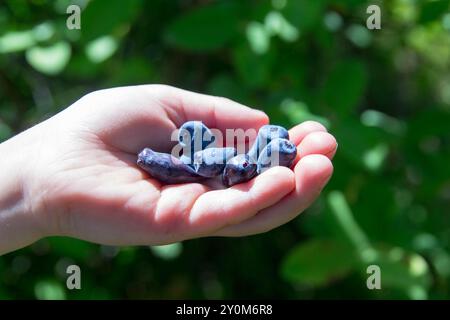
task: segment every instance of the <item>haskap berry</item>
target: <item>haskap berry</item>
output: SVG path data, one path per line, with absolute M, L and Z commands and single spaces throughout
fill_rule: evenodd
M 284 128 L 280 126 L 274 125 L 264 125 L 259 129 L 257 137 L 253 145 L 247 154 L 251 157 L 256 161 L 258 158 L 261 152 L 266 146 L 268 144 L 274 139 L 279 138 L 289 139 L 289 135 L 288 131 Z
M 194 160 L 193 166 L 196 173 L 204 177 L 213 177 L 217 176 L 221 174 L 228 160 L 236 155 L 236 148 L 226 147 L 228 148 L 208 148 L 204 150 L 198 151 L 194 154 Z
M 195 152 L 206 149 L 206 148 L 215 146 L 215 138 L 210 129 L 200 121 L 187 121 L 180 127 L 178 135 L 178 140 L 179 144 L 183 147 L 183 154 L 181 158 L 185 164 L 192 164 Z
M 297 153 L 297 149 L 295 145 L 287 139 L 278 138 L 271 141 L 261 152 L 258 159 L 257 164 L 257 173 L 259 174 L 272 167 L 277 166 L 281 166 L 290 167 L 296 157 Z
M 180 160 L 170 154 L 164 153 L 156 152 L 149 148 L 146 148 L 139 153 L 137 163 L 138 165 L 152 176 L 162 182 L 169 184 L 192 182 L 200 181 L 204 178 L 198 175 L 197 175 L 191 167 L 185 164 Z
M 248 154 L 240 154 L 228 160 L 223 172 L 222 180 L 225 185 L 229 187 L 239 183 L 245 182 L 251 179 L 256 175 L 257 165 L 253 160 Z
M 138 156 L 137 164 L 152 176 L 162 182 L 169 184 L 192 182 L 196 182 L 206 178 L 211 178 L 222 174 L 222 181 L 227 187 L 247 181 L 271 167 L 278 165 L 290 167 L 295 159 L 297 153 L 296 146 L 289 141 L 288 131 L 284 127 L 273 125 L 266 125 L 260 128 L 255 142 L 247 154 L 236 155 L 236 148 L 215 148 L 215 138 L 210 129 L 200 121 L 188 121 L 180 127 L 178 138 L 179 145 L 183 147 L 183 152 L 179 159 L 171 154 L 156 152 L 149 148 L 143 149 Z

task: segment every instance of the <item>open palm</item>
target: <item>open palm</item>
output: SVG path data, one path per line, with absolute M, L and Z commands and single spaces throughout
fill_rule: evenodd
M 336 150 L 336 141 L 323 126 L 315 122 L 306 122 L 298 125 L 290 130 L 291 141 L 298 145 L 299 159 L 293 170 L 283 167 L 274 167 L 248 182 L 228 188 L 216 189 L 203 183 L 190 183 L 175 185 L 165 185 L 148 175 L 136 166 L 136 154 L 146 146 L 159 151 L 169 152 L 176 142 L 170 140 L 172 132 L 187 120 L 202 120 L 208 127 L 223 130 L 228 128 L 257 129 L 270 121 L 264 113 L 244 106 L 224 98 L 203 95 L 159 84 L 109 89 L 95 92 L 84 97 L 62 112 L 32 129 L 39 133 L 34 164 L 31 168 L 28 189 L 36 212 L 44 216 L 42 226 L 47 234 L 71 236 L 103 244 L 125 245 L 142 244 L 151 245 L 168 243 L 202 236 L 241 236 L 267 231 L 291 220 L 312 203 L 330 178 L 333 168 L 330 161 Z

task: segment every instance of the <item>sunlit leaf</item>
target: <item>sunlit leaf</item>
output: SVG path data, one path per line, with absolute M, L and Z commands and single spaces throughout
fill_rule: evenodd
M 442 19 L 442 24 L 445 30 L 450 31 L 450 13 L 448 13 L 444 15 Z
M 288 42 L 292 42 L 298 39 L 299 33 L 296 27 L 292 25 L 289 21 L 287 21 L 281 13 L 276 11 L 272 11 L 267 14 L 265 21 L 265 28 L 268 34 L 277 35 L 284 40 Z
M 325 118 L 311 113 L 307 105 L 302 102 L 289 99 L 285 99 L 281 104 L 281 109 L 289 118 L 293 124 L 301 123 L 310 120 L 319 122 L 326 127 L 330 127 L 330 122 Z
M 339 153 L 348 159 L 351 163 L 356 164 L 367 169 L 369 169 L 364 161 L 364 157 L 372 150 L 374 146 L 390 141 L 388 135 L 378 128 L 362 125 L 361 122 L 351 119 L 347 119 L 333 125 L 333 133 L 339 143 Z
M 179 243 L 174 243 L 166 245 L 156 246 L 151 246 L 150 248 L 153 253 L 157 256 L 161 258 L 166 260 L 170 260 L 174 259 L 180 255 L 182 251 L 182 244 L 178 242 Z
M 34 47 L 26 51 L 26 56 L 27 62 L 34 68 L 39 71 L 45 74 L 51 75 L 55 75 L 63 71 L 65 67 L 69 61 L 71 54 L 71 49 L 70 45 L 66 42 L 60 42 L 48 47 Z
M 448 35 L 448 31 L 444 30 L 441 21 L 436 21 L 426 25 L 415 27 L 409 33 L 406 38 L 406 42 L 420 54 L 425 60 L 439 68 L 449 69 L 450 63 L 450 38 Z
M 8 53 L 26 50 L 27 49 L 33 46 L 36 42 L 32 31 L 28 30 L 26 31 L 12 31 L 5 34 L 0 37 L 0 53 Z
M 381 290 L 385 289 L 394 288 L 403 290 L 412 299 L 427 299 L 427 288 L 429 287 L 431 279 L 428 264 L 423 257 L 415 253 L 405 251 L 401 248 L 395 247 L 378 246 L 379 257 L 373 264 L 380 266 L 381 276 Z
M 373 147 L 366 152 L 363 156 L 363 161 L 367 168 L 373 171 L 376 171 L 380 169 L 382 165 L 388 154 L 389 149 L 387 145 L 383 143 L 382 143 Z
M 361 261 L 372 261 L 376 256 L 376 254 L 370 243 L 369 239 L 363 230 L 358 224 L 347 200 L 344 194 L 340 191 L 335 190 L 329 193 L 327 197 L 329 207 L 330 207 L 336 222 L 342 231 L 348 241 L 348 243 L 352 245 L 356 253 L 358 254 Z
M 342 17 L 337 12 L 331 11 L 327 13 L 326 13 L 324 17 L 324 23 L 327 29 L 334 32 L 338 30 L 342 27 L 343 21 Z
M 114 54 L 117 49 L 118 45 L 117 40 L 110 36 L 105 36 L 94 40 L 88 43 L 85 49 L 86 54 L 89 59 L 94 63 L 100 63 L 108 59 Z
M 268 33 L 263 25 L 257 22 L 251 22 L 247 27 L 246 31 L 246 35 L 251 48 L 257 54 L 261 54 L 265 53 L 269 49 L 270 41 L 270 34 Z
M 66 298 L 65 291 L 61 284 L 53 280 L 41 280 L 36 283 L 34 289 L 35 297 L 40 300 L 65 300 Z
M 33 33 L 34 38 L 38 41 L 46 41 L 50 39 L 55 33 L 55 28 L 52 22 L 44 22 L 34 27 L 32 31 Z
M 406 127 L 405 123 L 398 119 L 376 110 L 365 110 L 361 115 L 361 122 L 366 126 L 373 127 L 377 127 L 381 128 L 390 133 L 400 135 L 405 133 Z
M 372 37 L 371 31 L 366 28 L 368 27 L 365 26 L 353 24 L 346 31 L 346 35 L 349 40 L 355 45 L 362 48 L 368 47 L 371 43 Z

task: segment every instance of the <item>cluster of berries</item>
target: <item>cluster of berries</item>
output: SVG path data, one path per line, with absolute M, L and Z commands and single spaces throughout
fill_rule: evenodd
M 137 164 L 156 179 L 168 184 L 195 182 L 203 179 L 216 177 L 221 175 L 223 184 L 227 187 L 247 181 L 271 167 L 278 165 L 288 167 L 292 165 L 297 153 L 296 146 L 289 139 L 288 131 L 281 126 L 267 125 L 260 128 L 255 142 L 247 154 L 237 154 L 236 148 L 230 147 L 219 148 L 215 146 L 215 137 L 209 128 L 199 121 L 189 121 L 181 125 L 178 136 L 178 143 L 183 149 L 183 153 L 179 158 L 170 154 L 157 152 L 149 148 L 142 150 L 138 156 Z

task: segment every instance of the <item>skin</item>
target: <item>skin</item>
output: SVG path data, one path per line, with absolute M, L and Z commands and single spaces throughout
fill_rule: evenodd
M 0 145 L 0 254 L 18 249 L 46 236 L 58 235 L 74 237 L 98 243 L 113 245 L 157 245 L 206 236 L 245 236 L 268 231 L 290 221 L 307 208 L 318 196 L 332 175 L 333 167 L 331 161 L 337 147 L 336 141 L 319 122 L 305 122 L 294 127 L 289 132 L 291 139 L 298 147 L 298 155 L 293 170 L 283 167 L 274 167 L 248 182 L 228 188 L 217 188 L 201 183 L 190 183 L 175 185 L 164 185 L 152 178 L 136 166 L 136 154 L 145 147 L 168 153 L 174 144 L 170 139 L 171 132 L 188 120 L 202 120 L 208 127 L 223 130 L 227 128 L 258 128 L 270 121 L 266 114 L 221 97 L 208 96 L 162 85 L 144 85 L 103 90 L 88 94 L 60 113 L 10 139 Z

